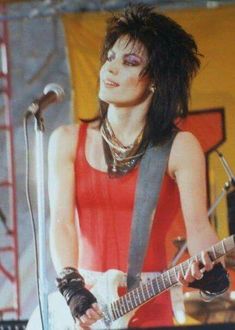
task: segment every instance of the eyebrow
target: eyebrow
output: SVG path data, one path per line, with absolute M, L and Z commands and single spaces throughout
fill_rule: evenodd
M 136 54 L 138 53 L 129 52 L 131 53 L 126 53 L 122 56 L 124 57 L 131 56 L 129 55 L 137 57 L 142 61 L 145 59 L 140 55 Z M 114 50 L 111 49 L 107 52 L 111 52 L 112 54 L 116 54 Z

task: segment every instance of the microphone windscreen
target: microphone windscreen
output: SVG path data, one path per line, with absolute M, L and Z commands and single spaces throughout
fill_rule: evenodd
M 62 102 L 65 96 L 65 93 L 63 88 L 59 85 L 55 83 L 50 83 L 46 85 L 43 91 L 44 95 L 46 95 L 51 92 L 54 92 L 57 96 L 57 100 L 55 101 L 59 102 Z

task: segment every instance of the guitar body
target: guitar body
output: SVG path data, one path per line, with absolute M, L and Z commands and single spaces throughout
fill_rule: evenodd
M 91 329 L 97 330 L 112 329 L 123 329 L 128 327 L 128 324 L 135 312 L 135 310 L 128 313 L 114 321 L 111 320 L 109 307 L 111 303 L 115 300 L 119 298 L 118 293 L 118 289 L 119 285 L 123 282 L 124 273 L 118 270 L 109 270 L 104 273 L 90 291 L 94 294 L 105 315 L 104 319 L 99 320 L 92 325 Z M 69 309 L 63 296 L 59 292 L 55 292 L 50 294 L 48 298 L 49 324 L 49 330 L 70 330 L 79 329 L 75 325 Z M 26 328 L 28 330 L 42 330 L 40 315 L 39 311 L 39 307 L 37 307 L 30 318 Z
M 127 328 L 130 320 L 139 306 L 143 305 L 144 303 L 162 293 L 178 283 L 178 273 L 186 274 L 193 260 L 202 262 L 201 254 L 192 257 L 178 265 L 167 270 L 159 275 L 156 275 L 153 279 L 149 279 L 140 282 L 139 286 L 133 289 L 129 292 L 125 294 L 120 298 L 118 295 L 118 288 L 124 281 L 125 274 L 118 270 L 110 270 L 106 272 L 97 280 L 96 284 L 92 287 L 91 291 L 97 299 L 98 303 L 102 309 L 104 317 L 100 320 L 94 323 L 90 328 L 95 330 L 114 329 L 123 329 Z M 78 329 L 75 325 L 69 309 L 62 295 L 59 293 L 54 293 L 49 296 L 49 329 L 44 330 L 71 330 Z M 212 246 L 207 251 L 212 261 L 214 261 L 229 253 L 235 246 L 235 235 L 231 235 Z M 27 326 L 26 330 L 42 330 L 40 318 L 39 309 L 37 308 L 32 315 Z

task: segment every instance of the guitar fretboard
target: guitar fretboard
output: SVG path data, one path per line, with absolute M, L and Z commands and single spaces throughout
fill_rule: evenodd
M 187 271 L 191 263 L 195 260 L 201 262 L 201 268 L 203 267 L 202 263 L 201 254 L 195 256 L 190 258 L 178 265 L 160 274 L 153 279 L 149 279 L 143 282 L 136 288 L 130 291 L 126 294 L 122 296 L 111 304 L 112 319 L 115 320 L 119 318 L 143 304 L 154 297 L 167 290 L 178 283 L 178 274 L 180 273 L 185 274 Z M 212 246 L 208 251 L 208 253 L 212 261 L 215 261 L 229 252 L 235 247 L 235 235 L 232 235 Z

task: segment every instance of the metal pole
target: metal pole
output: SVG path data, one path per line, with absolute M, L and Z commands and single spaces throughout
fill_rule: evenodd
M 37 197 L 38 219 L 38 236 L 39 258 L 39 297 L 41 302 L 42 310 L 42 330 L 49 330 L 48 317 L 48 285 L 46 277 L 46 250 L 46 228 L 45 205 L 45 186 L 44 163 L 44 159 L 43 138 L 44 128 L 42 119 L 39 111 L 39 115 L 34 116 L 35 120 L 35 132 L 36 146 L 35 150 L 36 156 L 36 169 L 37 191 Z

